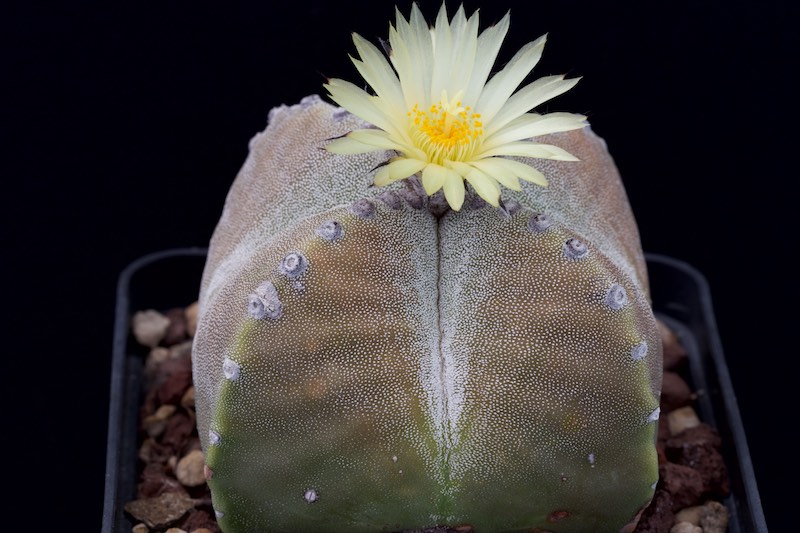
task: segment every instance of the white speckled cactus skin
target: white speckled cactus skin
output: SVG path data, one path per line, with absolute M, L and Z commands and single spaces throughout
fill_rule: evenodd
M 388 189 L 369 188 L 371 170 L 385 159 L 381 154 L 338 156 L 324 151 L 325 140 L 363 126 L 360 120 L 311 96 L 298 105 L 273 109 L 267 130 L 253 138 L 250 155 L 232 187 L 212 240 L 200 296 L 201 313 L 193 353 L 198 418 L 215 510 L 224 532 L 368 532 L 412 530 L 441 525 L 471 525 L 477 533 L 508 531 L 592 532 L 622 530 L 651 499 L 658 474 L 654 443 L 661 381 L 661 344 L 649 302 L 646 272 L 637 229 L 620 178 L 602 140 L 587 128 L 546 139 L 581 158 L 581 162 L 534 161 L 551 182 L 548 189 L 523 183 L 523 192 L 504 191 L 507 213 L 478 202 L 437 217 L 414 196 L 401 197 L 402 184 Z

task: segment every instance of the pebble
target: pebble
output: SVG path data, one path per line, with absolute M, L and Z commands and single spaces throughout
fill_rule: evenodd
M 195 302 L 186 307 L 184 311 L 186 326 L 187 333 L 190 337 L 194 337 L 197 327 L 198 316 L 199 308 L 199 302 Z
M 169 418 L 176 411 L 176 406 L 166 404 L 158 407 L 158 409 L 151 415 L 145 417 L 142 423 L 144 429 L 151 438 L 154 438 L 162 434 L 166 428 Z
M 192 384 L 186 391 L 181 398 L 180 405 L 186 409 L 195 409 L 195 389 Z
M 677 372 L 671 371 L 664 371 L 662 385 L 661 400 L 662 413 L 668 413 L 681 407 L 688 406 L 692 399 L 692 393 L 688 384 Z
M 154 439 L 147 437 L 142 443 L 138 451 L 137 457 L 142 461 L 146 463 L 150 461 L 151 456 L 153 448 Z
M 730 481 L 725 463 L 720 451 L 722 442 L 718 432 L 709 425 L 700 423 L 700 425 L 687 429 L 679 435 L 668 439 L 665 444 L 665 454 L 669 461 L 692 468 L 700 474 L 704 482 L 704 493 L 715 494 L 725 497 L 730 493 Z
M 717 501 L 712 500 L 703 505 L 700 514 L 700 523 L 703 533 L 724 533 L 728 530 L 729 514 L 727 509 L 724 505 Z
M 132 328 L 134 336 L 139 343 L 150 348 L 154 348 L 163 340 L 170 325 L 170 320 L 163 314 L 150 308 L 149 310 L 141 311 L 135 313 L 132 320 Z
M 688 354 L 675 333 L 661 321 L 657 320 L 658 327 L 662 341 L 663 351 L 663 366 L 665 370 L 670 370 L 675 371 L 681 369 L 686 363 L 688 359 Z
M 165 316 L 169 319 L 170 323 L 162 342 L 167 345 L 173 345 L 182 342 L 188 337 L 187 326 L 184 308 L 174 308 L 166 311 Z
M 667 416 L 670 433 L 674 436 L 679 434 L 685 430 L 699 425 L 700 421 L 694 409 L 690 406 L 685 406 L 670 412 Z
M 193 450 L 178 461 L 175 471 L 176 477 L 184 486 L 193 487 L 200 486 L 206 482 L 204 470 L 205 462 L 204 453 L 200 450 Z
M 188 532 L 182 529 L 178 528 L 168 528 L 165 533 L 188 533 Z
M 191 339 L 183 342 L 170 346 L 169 351 L 169 359 L 187 359 L 191 357 L 192 343 Z
M 150 530 L 145 523 L 140 523 L 133 526 L 132 531 L 131 533 L 148 533 L 151 531 Z
M 185 514 L 194 507 L 194 500 L 183 494 L 175 492 L 168 492 L 155 497 L 134 500 L 125 504 L 125 511 L 148 526 L 150 529 L 157 529 L 166 527 L 178 520 Z
M 644 510 L 634 531 L 637 533 L 651 533 L 655 532 L 662 533 L 667 533 L 674 520 L 672 496 L 666 490 L 657 490 L 655 493 L 651 502 Z
M 669 462 L 659 466 L 659 472 L 660 478 L 659 485 L 672 496 L 672 511 L 675 512 L 688 506 L 696 505 L 702 502 L 705 484 L 702 475 L 693 468 Z
M 700 522 L 700 515 L 702 506 L 693 506 L 687 507 L 683 509 L 676 513 L 675 518 L 675 522 L 685 522 L 689 523 L 693 525 L 699 526 Z
M 678 522 L 671 528 L 669 533 L 704 533 L 703 529 L 691 523 L 687 522 Z

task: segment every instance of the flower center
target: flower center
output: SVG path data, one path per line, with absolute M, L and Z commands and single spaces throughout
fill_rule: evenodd
M 472 153 L 477 142 L 483 134 L 483 126 L 480 113 L 474 113 L 469 106 L 463 107 L 460 99 L 464 91 L 459 91 L 452 99 L 448 99 L 446 91 L 442 91 L 441 102 L 431 105 L 429 109 L 425 110 L 420 109 L 417 103 L 408 114 L 411 120 L 411 136 L 417 146 L 427 154 L 430 162 L 442 165 L 445 160 L 460 161 L 467 160 Z

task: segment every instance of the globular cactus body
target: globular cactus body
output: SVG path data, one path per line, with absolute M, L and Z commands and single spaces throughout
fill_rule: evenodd
M 442 525 L 471 525 L 477 533 L 501 531 L 591 532 L 621 530 L 651 498 L 658 475 L 654 444 L 661 373 L 661 345 L 648 299 L 647 277 L 636 228 L 620 179 L 602 141 L 587 129 L 556 135 L 560 144 L 583 161 L 536 163 L 550 180 L 550 188 L 529 187 L 507 194 L 505 212 L 476 202 L 460 211 L 437 212 L 407 190 L 367 190 L 364 182 L 383 154 L 343 157 L 323 152 L 324 142 L 361 125 L 358 119 L 312 97 L 299 105 L 272 111 L 269 128 L 253 140 L 250 156 L 232 188 L 212 242 L 201 291 L 201 315 L 193 353 L 198 419 L 215 509 L 224 532 L 402 531 Z

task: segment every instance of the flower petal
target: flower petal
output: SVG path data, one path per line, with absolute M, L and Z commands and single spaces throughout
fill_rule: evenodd
M 399 141 L 389 134 L 381 130 L 373 129 L 362 129 L 352 131 L 345 137 L 373 147 L 377 149 L 395 150 L 408 153 L 415 150 L 406 144 Z
M 398 180 L 410 177 L 424 168 L 427 162 L 415 159 L 399 157 L 392 160 L 387 164 L 381 167 L 376 174 L 374 180 L 374 184 L 378 186 L 383 186 Z
M 561 112 L 542 115 L 534 114 L 527 114 L 514 120 L 484 140 L 483 149 L 487 151 L 510 142 L 528 139 L 542 135 L 579 129 L 586 126 L 586 116 Z
M 543 103 L 569 90 L 576 85 L 581 78 L 574 78 L 567 80 L 562 76 L 549 76 L 538 79 L 512 95 L 487 126 L 485 135 L 490 135 L 516 118 L 528 112 Z
M 494 168 L 503 167 L 508 171 L 520 178 L 527 181 L 535 183 L 542 186 L 548 186 L 547 180 L 543 174 L 529 165 L 514 160 L 502 158 L 492 158 L 482 161 L 484 165 L 488 164 Z
M 328 143 L 325 147 L 326 150 L 332 153 L 344 155 L 358 154 L 381 150 L 382 148 L 367 144 L 347 136 L 335 139 Z
M 465 190 L 463 178 L 456 171 L 449 171 L 443 187 L 445 198 L 453 211 L 459 211 L 463 204 L 465 194 Z
M 375 126 L 391 133 L 396 133 L 396 128 L 392 121 L 374 102 L 373 97 L 353 84 L 344 80 L 334 78 L 329 80 L 324 86 L 328 91 L 332 99 L 339 105 L 358 117 Z
M 465 93 L 464 98 L 465 102 L 477 102 L 496 60 L 500 48 L 509 28 L 510 14 L 506 13 L 499 23 L 483 31 L 478 38 L 476 55 L 471 77 L 469 83 L 465 89 Z
M 477 50 L 478 28 L 478 19 L 475 14 L 467 21 L 463 5 L 459 7 L 451 23 L 448 25 L 444 3 L 439 12 L 433 34 L 434 38 L 434 61 L 430 97 L 434 99 L 438 98 L 444 89 L 452 97 L 460 90 L 464 89 L 469 82 L 475 63 L 475 58 Z
M 449 173 L 454 172 L 439 165 L 433 164 L 429 164 L 423 169 L 422 176 L 422 184 L 426 192 L 429 196 L 440 190 L 446 181 Z
M 527 76 L 538 62 L 542 54 L 546 39 L 546 34 L 526 45 L 518 51 L 508 64 L 487 83 L 474 109 L 480 112 L 485 123 L 489 123 L 496 114 L 502 107 L 511 95 Z
M 470 162 L 471 165 L 477 168 L 507 188 L 517 191 L 521 191 L 521 186 L 518 178 L 518 174 L 512 171 L 507 167 L 501 164 L 494 164 L 500 158 L 488 158 Z
M 406 108 L 411 110 L 416 103 L 425 108 L 430 103 L 427 99 L 430 93 L 433 58 L 433 49 L 432 36 L 424 17 L 416 4 L 412 3 L 412 14 L 408 22 L 396 8 L 396 22 L 395 27 L 390 27 L 389 38 L 391 50 L 390 59 L 398 75 L 405 99 Z
M 482 151 L 480 157 L 509 156 L 514 156 L 527 157 L 565 161 L 579 161 L 579 159 L 565 150 L 553 145 L 522 141 L 503 144 L 489 150 Z
M 499 207 L 500 189 L 497 183 L 494 179 L 477 168 L 473 168 L 465 177 L 465 178 L 482 198 L 495 207 Z
M 387 100 L 392 107 L 402 111 L 404 104 L 404 100 L 400 83 L 395 72 L 389 63 L 377 48 L 358 34 L 354 33 L 353 40 L 361 60 L 350 58 L 364 79 L 381 99 Z

